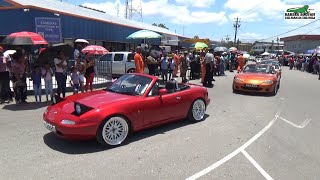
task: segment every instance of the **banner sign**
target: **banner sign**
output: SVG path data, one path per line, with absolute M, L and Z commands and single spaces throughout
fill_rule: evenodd
M 61 22 L 61 19 L 59 18 L 38 17 L 37 17 L 36 16 L 35 21 L 36 32 L 42 36 L 46 40 L 51 43 L 58 43 L 62 42 Z

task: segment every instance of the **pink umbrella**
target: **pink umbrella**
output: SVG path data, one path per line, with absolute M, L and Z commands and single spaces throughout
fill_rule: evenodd
M 109 53 L 109 51 L 103 47 L 102 46 L 94 45 L 90 45 L 86 47 L 82 50 L 83 53 L 87 53 L 95 55 L 103 55 Z

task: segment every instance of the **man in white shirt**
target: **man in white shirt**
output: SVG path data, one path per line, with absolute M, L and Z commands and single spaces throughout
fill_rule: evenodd
M 205 56 L 206 72 L 203 84 L 203 86 L 208 87 L 213 87 L 212 81 L 216 81 L 213 79 L 214 67 L 214 57 L 213 52 L 212 54 L 213 49 L 209 49 L 209 51 L 207 52 Z

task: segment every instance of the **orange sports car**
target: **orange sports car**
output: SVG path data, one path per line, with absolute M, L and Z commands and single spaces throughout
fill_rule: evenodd
M 280 86 L 280 78 L 276 72 L 273 66 L 268 64 L 248 64 L 243 70 L 242 72 L 236 75 L 235 75 L 232 88 L 234 93 L 239 92 L 237 91 L 252 92 L 271 93 L 272 95 L 276 95 Z

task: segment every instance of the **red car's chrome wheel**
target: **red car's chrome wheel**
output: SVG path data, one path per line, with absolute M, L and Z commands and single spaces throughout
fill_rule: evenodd
M 129 125 L 127 121 L 127 120 L 122 117 L 118 116 L 114 116 L 116 117 L 112 117 L 105 121 L 104 122 L 100 127 L 97 133 L 97 138 L 99 142 L 103 145 L 107 145 L 112 146 L 120 145 L 127 137 L 129 133 Z
M 200 121 L 204 119 L 205 111 L 206 111 L 206 107 L 205 103 L 202 99 L 198 99 L 194 101 L 190 109 L 189 115 L 188 119 L 192 121 L 196 122 Z

